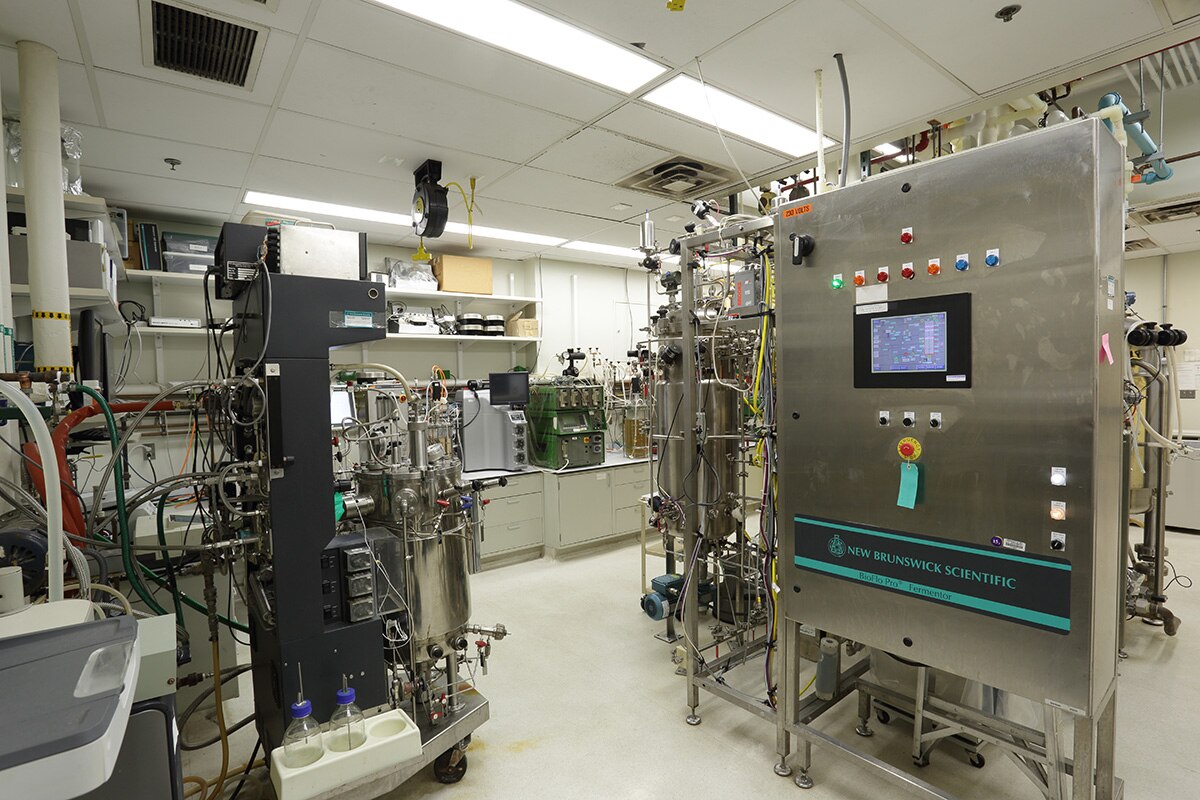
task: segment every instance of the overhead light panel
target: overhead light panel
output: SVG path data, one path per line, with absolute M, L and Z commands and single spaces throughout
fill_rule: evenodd
M 563 244 L 566 240 L 560 237 L 555 237 L 538 234 L 479 226 L 473 226 L 468 230 L 468 225 L 458 222 L 451 222 L 446 225 L 445 232 L 464 235 L 470 233 L 473 237 L 525 243 L 546 246 L 557 246 Z
M 902 148 L 899 147 L 890 143 L 882 143 L 874 147 L 873 150 L 885 156 L 895 156 L 902 152 Z
M 639 260 L 644 257 L 640 251 L 633 247 L 623 247 L 583 241 L 572 241 L 561 245 L 565 249 L 588 252 L 617 257 L 625 257 Z
M 647 58 L 564 22 L 511 0 L 375 0 L 380 4 L 605 86 L 628 93 L 666 72 L 666 68 Z
M 717 88 L 702 85 L 700 81 L 687 75 L 680 75 L 646 94 L 643 99 L 653 104 L 696 120 L 794 157 L 803 157 L 816 152 L 818 138 L 813 130 Z M 825 147 L 837 144 L 826 136 Z
M 406 227 L 411 227 L 411 216 L 385 211 L 350 206 L 255 191 L 246 191 L 243 202 L 248 205 L 320 215 L 375 222 Z
M 320 216 L 359 220 L 411 228 L 411 216 L 380 210 L 356 207 L 254 191 L 246 191 L 243 202 L 248 205 L 268 209 L 300 212 Z M 469 232 L 466 223 L 448 222 L 443 229 L 445 233 L 465 235 L 469 233 L 476 238 L 482 238 L 525 243 L 544 246 L 558 246 L 565 242 L 565 238 L 474 225 Z

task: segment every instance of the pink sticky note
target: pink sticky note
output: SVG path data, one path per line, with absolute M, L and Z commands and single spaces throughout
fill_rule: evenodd
M 1101 352 L 1102 358 L 1107 359 L 1108 364 L 1113 365 L 1114 361 L 1110 346 L 1110 336 L 1107 332 L 1101 335 Z

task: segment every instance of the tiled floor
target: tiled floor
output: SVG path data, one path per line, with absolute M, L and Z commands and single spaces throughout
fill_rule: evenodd
M 712 698 L 702 698 L 702 726 L 685 726 L 684 684 L 670 660 L 671 647 L 652 637 L 661 628 L 638 610 L 639 582 L 638 548 L 634 545 L 565 561 L 537 561 L 488 571 L 473 579 L 474 619 L 480 623 L 504 622 L 513 636 L 495 645 L 489 673 L 478 685 L 491 700 L 492 719 L 477 732 L 469 751 L 469 772 L 460 784 L 443 787 L 425 770 L 388 797 L 448 800 L 560 798 L 795 797 L 799 800 L 871 800 L 907 796 L 880 779 L 836 757 L 814 750 L 815 788 L 805 793 L 774 774 L 774 728 L 753 715 Z M 1200 588 L 1172 588 L 1170 605 L 1185 623 L 1175 639 L 1138 622 L 1127 623 L 1127 659 L 1122 664 L 1118 717 L 1118 774 L 1126 780 L 1129 800 L 1200 797 L 1200 738 L 1195 723 L 1200 714 Z M 1036 800 L 1038 793 L 1013 765 L 994 751 L 982 771 L 969 767 L 958 750 L 938 750 L 920 776 L 966 798 Z M 852 699 L 822 719 L 822 728 L 910 770 L 908 725 L 877 726 L 873 740 L 853 736 L 855 705 Z M 1183 573 L 1200 576 L 1200 537 L 1171 534 L 1171 559 Z M 249 728 L 235 737 L 233 763 L 243 763 L 255 736 Z M 188 770 L 203 775 L 215 772 L 213 747 Z M 744 679 L 753 690 L 760 669 Z M 231 715 L 243 712 L 247 701 L 239 699 Z

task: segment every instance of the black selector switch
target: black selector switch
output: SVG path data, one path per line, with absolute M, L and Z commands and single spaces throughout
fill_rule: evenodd
M 902 419 L 902 423 L 904 427 L 912 427 L 915 423 L 914 416 L 906 413 Z

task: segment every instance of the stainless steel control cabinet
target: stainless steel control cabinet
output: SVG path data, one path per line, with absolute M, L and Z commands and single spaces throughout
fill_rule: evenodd
M 1103 705 L 1116 676 L 1121 526 L 1123 311 L 1122 252 L 1123 153 L 1099 120 L 1081 120 L 889 173 L 838 191 L 790 203 L 777 210 L 781 537 L 788 618 L 1041 702 L 1092 715 Z M 812 255 L 793 259 L 792 236 L 812 236 Z

